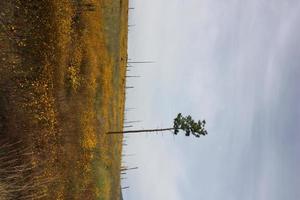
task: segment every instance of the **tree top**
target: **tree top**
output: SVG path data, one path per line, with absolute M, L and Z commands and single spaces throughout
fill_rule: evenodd
M 176 136 L 179 132 L 181 130 L 185 131 L 185 136 L 190 136 L 190 134 L 194 135 L 195 137 L 199 137 L 202 135 L 204 136 L 208 134 L 206 129 L 205 128 L 206 121 L 204 120 L 200 121 L 199 119 L 197 122 L 193 120 L 191 116 L 190 115 L 186 116 L 184 116 L 180 113 L 179 112 L 177 116 L 174 120 L 173 129 L 174 127 L 174 133 Z

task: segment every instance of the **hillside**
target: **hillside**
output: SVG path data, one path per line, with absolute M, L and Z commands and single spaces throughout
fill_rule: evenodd
M 120 163 L 122 138 L 118 136 L 108 136 L 104 133 L 110 130 L 121 130 L 123 122 L 125 76 L 127 57 L 127 39 L 128 1 L 94 0 L 90 1 L 44 0 L 8 0 L 0 2 L 0 38 L 1 42 L 0 57 L 0 132 L 1 144 L 14 144 L 14 153 L 19 165 L 27 163 L 31 170 L 29 176 L 27 171 L 23 172 L 34 182 L 41 183 L 43 188 L 26 190 L 11 191 L 12 199 L 17 199 L 21 196 L 31 196 L 36 199 L 118 199 L 120 190 Z M 21 178 L 18 182 L 25 185 L 29 181 Z M 12 179 L 8 184 L 15 184 L 16 180 Z

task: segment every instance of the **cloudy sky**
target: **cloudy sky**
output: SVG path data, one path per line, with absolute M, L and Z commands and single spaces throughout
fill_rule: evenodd
M 124 153 L 133 155 L 124 159 L 124 164 L 132 167 L 139 166 L 138 170 L 129 171 L 122 183 L 122 187 L 131 186 L 123 192 L 125 200 L 247 200 L 300 200 L 300 100 L 300 0 L 176 0 L 131 0 L 131 6 L 136 8 L 130 11 L 130 24 L 136 25 L 129 30 L 129 58 L 136 61 L 155 60 L 155 64 L 137 65 L 130 70 L 129 75 L 139 75 L 143 77 L 129 79 L 127 84 L 136 88 L 128 90 L 126 106 L 137 108 L 126 113 L 127 120 L 142 120 L 134 128 L 152 128 L 172 126 L 172 121 L 178 112 L 191 115 L 196 119 L 206 119 L 209 134 L 198 139 L 168 134 L 152 135 L 148 134 L 127 136 L 128 146 L 124 146 Z

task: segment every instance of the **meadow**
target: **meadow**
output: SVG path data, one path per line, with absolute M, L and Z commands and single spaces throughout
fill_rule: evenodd
M 126 64 L 127 60 L 128 6 L 128 0 L 93 0 L 89 1 L 73 0 L 7 0 L 0 2 L 0 137 L 1 144 L 8 145 L 12 144 L 13 148 L 0 149 L 0 155 L 8 155 L 9 151 L 17 161 L 9 163 L 5 167 L 23 166 L 31 170 L 21 170 L 22 174 L 10 179 L 5 179 L 6 174 L 0 172 L 0 192 L 5 189 L 7 185 L 12 184 L 8 195 L 1 197 L 6 199 L 118 199 L 120 194 L 120 172 L 122 144 L 122 135 L 108 135 L 104 133 L 113 130 L 122 130 L 123 124 Z M 31 181 L 32 185 L 27 187 L 28 179 L 15 180 L 25 174 Z M 16 181 L 24 189 L 13 190 Z M 35 183 L 39 183 L 42 187 L 34 188 Z

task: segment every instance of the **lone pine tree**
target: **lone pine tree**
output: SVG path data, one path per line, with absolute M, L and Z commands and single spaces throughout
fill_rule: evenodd
M 206 121 L 204 120 L 202 121 L 198 120 L 197 122 L 193 120 L 191 116 L 189 115 L 185 117 L 180 113 L 179 113 L 173 122 L 173 127 L 168 128 L 150 129 L 133 130 L 123 131 L 113 131 L 106 133 L 109 134 L 119 134 L 138 133 L 153 132 L 172 131 L 176 136 L 180 131 L 180 130 L 185 132 L 185 136 L 190 136 L 191 134 L 195 136 L 196 137 L 200 137 L 202 134 L 203 136 L 207 135 L 207 131 L 205 128 Z

